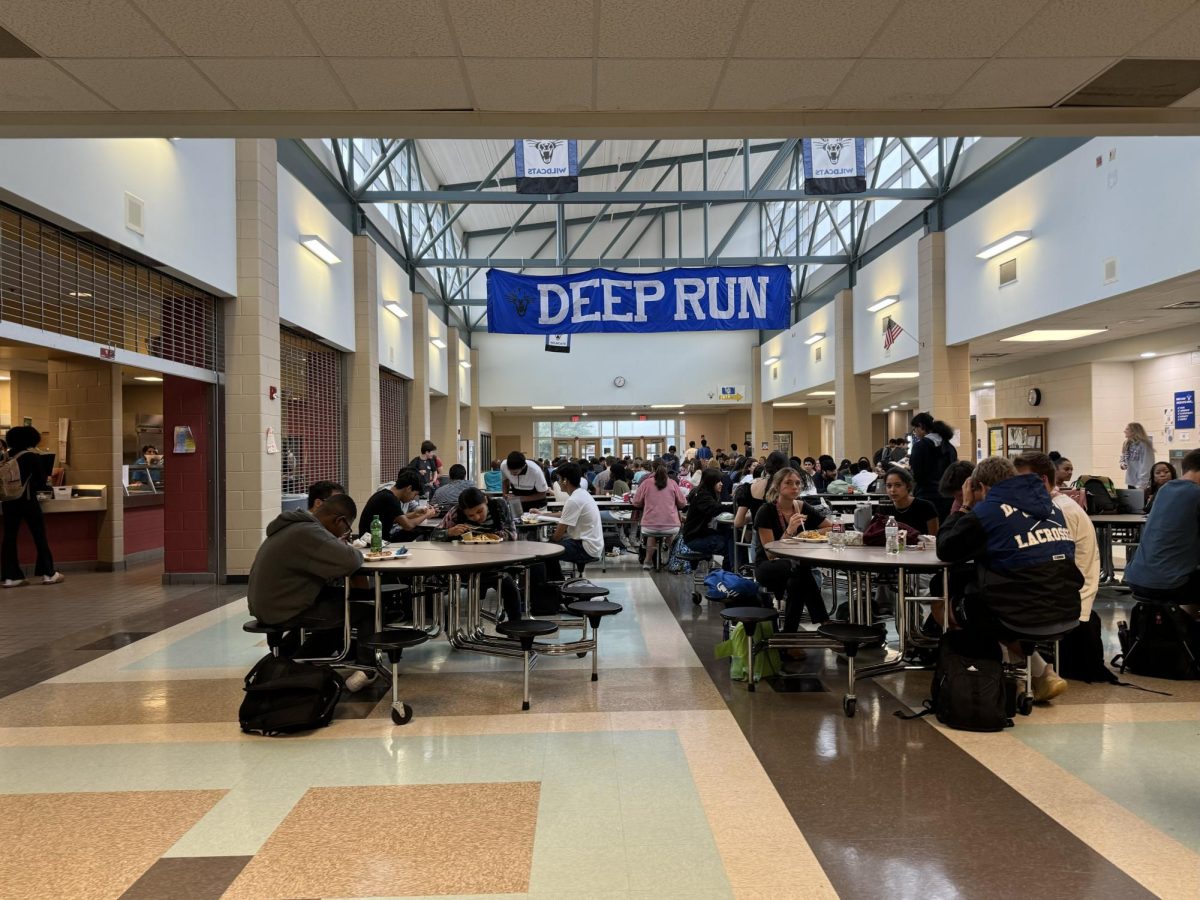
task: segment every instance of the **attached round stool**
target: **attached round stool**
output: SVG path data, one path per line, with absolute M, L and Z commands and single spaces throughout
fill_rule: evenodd
M 713 561 L 712 555 L 707 553 L 694 551 L 685 551 L 677 554 L 677 558 L 691 564 L 693 572 L 692 583 L 693 581 L 692 602 L 696 605 L 700 605 L 702 601 L 701 591 L 704 587 L 704 577 L 710 569 Z M 701 563 L 705 564 L 705 571 L 701 571 Z
M 412 717 L 412 708 L 399 700 L 398 687 L 398 664 L 404 649 L 424 643 L 429 637 L 425 631 L 413 628 L 394 628 L 375 633 L 361 644 L 366 648 L 385 653 L 390 663 L 392 696 L 392 705 L 391 718 L 396 725 L 406 724 Z
M 530 709 L 530 698 L 529 681 L 531 654 L 534 641 L 538 637 L 556 633 L 559 625 L 551 621 L 541 620 L 520 620 L 515 622 L 503 622 L 497 625 L 497 631 L 506 636 L 519 641 L 523 654 L 523 697 L 522 710 L 526 711 Z
M 817 627 L 818 633 L 843 645 L 848 664 L 848 691 L 843 700 L 843 709 L 846 717 L 853 717 L 856 709 L 855 682 L 855 658 L 860 647 L 879 642 L 884 628 L 880 625 L 864 625 L 835 622 L 826 622 Z
M 742 624 L 747 636 L 747 679 L 749 692 L 755 692 L 754 670 L 754 634 L 759 623 L 775 619 L 778 614 L 774 608 L 754 607 L 731 607 L 721 611 L 722 618 L 733 624 Z
M 242 630 L 248 633 L 266 635 L 267 644 L 273 656 L 280 657 L 282 641 L 287 629 L 279 626 L 266 625 L 255 620 L 251 620 L 243 623 Z
M 609 595 L 609 589 L 584 579 L 565 582 L 560 588 L 560 593 L 564 599 L 572 601 L 581 601 L 592 600 Z
M 622 606 L 614 602 L 599 600 L 587 600 L 570 603 L 567 607 L 570 611 L 586 618 L 593 629 L 592 668 L 591 681 L 598 681 L 598 632 L 601 620 L 605 616 L 617 614 L 623 610 Z

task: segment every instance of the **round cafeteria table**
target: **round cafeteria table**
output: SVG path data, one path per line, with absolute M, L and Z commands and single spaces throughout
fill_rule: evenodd
M 910 573 L 929 573 L 947 570 L 951 564 L 939 559 L 933 550 L 907 549 L 899 554 L 888 554 L 883 547 L 846 547 L 837 551 L 826 542 L 812 543 L 787 539 L 768 543 L 764 548 L 775 557 L 795 560 L 819 567 L 846 570 L 848 578 L 850 621 L 856 624 L 871 624 L 872 575 L 893 571 L 897 576 L 896 626 L 898 635 L 898 651 L 889 655 L 882 663 L 859 667 L 859 676 L 877 675 L 906 668 L 905 657 L 909 646 L 920 646 L 931 642 L 920 633 L 919 603 L 909 602 L 905 590 L 905 576 Z M 948 610 L 949 578 L 943 577 L 943 599 Z M 791 646 L 786 634 L 773 646 Z M 836 578 L 834 584 L 834 599 L 836 607 Z
M 504 541 L 478 544 L 418 542 L 405 545 L 409 550 L 404 556 L 385 560 L 364 560 L 363 571 L 373 576 L 375 591 L 375 618 L 376 632 L 382 629 L 381 576 L 386 573 L 414 576 L 443 575 L 449 579 L 449 603 L 445 618 L 447 638 L 455 647 L 504 656 L 521 657 L 521 651 L 509 640 L 486 634 L 483 628 L 481 583 L 483 574 L 512 566 L 526 566 L 538 561 L 560 556 L 566 551 L 561 545 L 534 541 Z M 582 652 L 591 649 L 591 642 L 548 645 L 551 652 Z M 465 576 L 466 603 L 461 599 Z
M 1113 556 L 1113 530 L 1118 529 L 1131 529 L 1140 532 L 1147 519 L 1146 514 L 1139 513 L 1119 514 L 1097 514 L 1089 517 L 1097 532 L 1101 569 L 1101 584 L 1109 584 L 1115 580 L 1115 568 Z

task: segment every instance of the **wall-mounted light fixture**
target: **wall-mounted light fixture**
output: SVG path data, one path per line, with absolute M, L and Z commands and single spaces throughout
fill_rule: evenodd
M 881 298 L 874 303 L 866 307 L 868 311 L 874 313 L 889 307 L 899 302 L 900 298 L 899 295 L 890 295 Z
M 394 301 L 385 302 L 385 309 L 386 309 L 395 316 L 400 319 L 407 318 L 408 314 L 400 304 Z
M 823 340 L 826 336 L 824 332 L 815 332 L 803 341 L 807 345 L 811 345 Z
M 329 265 L 339 264 L 341 260 L 330 245 L 317 235 L 313 234 L 300 234 L 299 241 L 302 245 L 316 256 Z
M 987 260 L 1030 240 L 1032 236 L 1032 232 L 1028 230 L 1010 232 L 997 240 L 985 246 L 976 254 L 978 258 Z
M 1105 332 L 1108 328 L 1096 328 L 1094 329 L 1043 329 L 1030 331 L 1000 340 L 1007 342 L 1045 342 L 1068 341 Z
M 763 361 L 764 367 L 774 365 L 780 361 L 780 357 L 776 356 L 771 356 Z
M 445 341 L 441 338 L 435 337 L 430 342 L 432 345 L 440 350 L 446 349 L 447 345 Z

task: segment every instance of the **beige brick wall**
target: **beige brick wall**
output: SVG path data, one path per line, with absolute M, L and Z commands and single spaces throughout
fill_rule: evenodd
M 946 345 L 945 233 L 935 232 L 922 237 L 918 243 L 918 331 L 921 348 L 918 356 L 919 384 L 919 409 L 930 413 L 969 436 L 970 382 L 970 364 L 969 347 L 965 345 L 950 347 Z
M 871 456 L 873 440 L 871 418 L 871 386 L 869 373 L 859 375 L 854 372 L 853 345 L 854 293 L 846 289 L 838 293 L 834 302 L 834 326 L 836 411 L 833 456 L 839 460 L 843 458 L 857 459 L 861 455 Z
M 1194 449 L 1200 446 L 1200 429 L 1191 429 L 1186 432 L 1190 436 L 1185 440 L 1178 431 L 1172 443 L 1165 440 L 1163 429 L 1163 409 L 1172 408 L 1175 391 L 1191 390 L 1200 392 L 1200 353 L 1181 353 L 1132 363 L 1134 390 L 1134 404 L 1131 420 L 1140 421 L 1154 440 L 1156 451 L 1156 459 L 1167 460 L 1172 449 Z
M 347 490 L 361 506 L 381 482 L 380 463 L 381 438 L 379 420 L 379 374 L 378 341 L 380 299 L 378 295 L 376 245 L 367 236 L 356 236 L 354 240 L 355 352 L 348 355 L 346 400 L 347 404 Z

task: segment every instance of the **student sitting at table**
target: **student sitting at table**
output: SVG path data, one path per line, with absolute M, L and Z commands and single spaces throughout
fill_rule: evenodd
M 345 494 L 345 487 L 338 482 L 327 480 L 320 480 L 310 485 L 307 494 L 307 511 L 313 513 L 330 497 L 336 494 Z
M 912 528 L 922 535 L 936 535 L 938 530 L 938 517 L 936 508 L 928 501 L 915 497 L 915 480 L 908 470 L 895 466 L 887 471 L 884 486 L 897 521 Z
M 1143 511 L 1148 515 L 1151 510 L 1159 489 L 1165 484 L 1178 478 L 1178 474 L 1172 463 L 1159 461 L 1155 463 L 1151 471 L 1150 487 L 1148 489 Z
M 661 538 L 668 548 L 681 528 L 679 510 L 686 507 L 688 501 L 677 483 L 670 479 L 666 466 L 660 462 L 656 466 L 653 476 L 642 481 L 632 501 L 634 507 L 643 511 L 639 529 L 646 540 L 643 570 L 651 570 L 658 542 Z
M 383 526 L 384 539 L 398 542 L 416 540 L 420 535 L 416 529 L 424 521 L 437 515 L 436 509 L 431 506 L 422 508 L 418 505 L 422 486 L 421 475 L 414 469 L 406 468 L 399 471 L 393 486 L 382 488 L 370 497 L 365 505 L 359 523 L 359 534 L 369 533 L 373 518 L 378 515 Z
M 560 522 L 549 539 L 553 542 L 563 545 L 566 551 L 560 559 L 567 562 L 586 564 L 599 561 L 604 553 L 604 538 L 599 510 L 594 499 L 582 485 L 582 472 L 577 464 L 570 463 L 561 467 L 556 471 L 561 487 L 570 494 L 568 499 L 559 513 L 542 513 L 549 515 L 556 515 Z
M 719 529 L 711 527 L 711 523 L 722 513 L 720 497 L 722 486 L 722 474 L 718 468 L 705 468 L 698 484 L 688 495 L 687 515 L 682 527 L 682 538 L 688 549 L 697 552 L 721 555 L 724 567 L 732 569 L 734 557 L 734 537 L 732 528 Z
M 945 470 L 939 482 L 938 489 L 940 496 L 951 500 L 950 513 L 957 512 L 963 501 L 962 487 L 964 483 L 971 475 L 974 469 L 974 464 L 965 460 L 957 460 Z
M 440 509 L 446 509 L 455 503 L 462 492 L 473 486 L 466 478 L 466 470 L 464 466 L 456 463 L 449 468 L 447 476 L 435 491 L 431 499 L 431 504 Z
M 1143 527 L 1137 552 L 1124 573 L 1124 583 L 1132 588 L 1134 594 L 1151 600 L 1176 604 L 1187 613 L 1200 620 L 1200 449 L 1189 451 L 1182 460 L 1182 476 L 1159 486 L 1151 512 Z
M 855 465 L 856 470 L 851 480 L 856 490 L 863 492 L 868 492 L 875 483 L 879 480 L 879 476 L 870 462 L 864 459 L 860 459 Z
M 616 498 L 624 497 L 623 495 L 630 492 L 630 487 L 628 470 L 626 466 L 623 462 L 617 461 L 612 466 L 610 470 L 609 492 Z
M 500 470 L 500 462 L 497 458 L 491 461 L 489 469 L 481 473 L 480 486 L 483 490 L 493 493 L 501 493 L 503 486 L 503 477 Z
M 448 510 L 430 540 L 436 542 L 448 542 L 456 540 L 469 533 L 485 533 L 497 535 L 504 540 L 514 541 L 517 537 L 516 530 L 510 507 L 503 499 L 486 497 L 478 488 L 469 486 L 455 498 L 455 504 Z M 508 621 L 516 621 L 522 618 L 521 597 L 515 581 L 509 574 L 495 573 L 483 576 L 482 588 L 495 587 L 499 593 Z
M 766 501 L 757 512 L 754 522 L 755 577 L 758 582 L 777 595 L 786 595 L 783 632 L 798 632 L 802 609 L 806 608 L 814 625 L 819 625 L 830 618 L 811 565 L 773 556 L 764 548 L 767 544 L 808 531 L 828 531 L 833 525 L 820 510 L 799 499 L 801 483 L 800 476 L 790 468 L 784 468 L 773 477 L 766 495 Z M 791 652 L 792 658 L 802 658 L 803 653 Z
M 288 627 L 282 648 L 286 654 L 308 657 L 328 657 L 339 649 L 345 605 L 344 588 L 332 582 L 351 576 L 363 565 L 362 553 L 347 542 L 353 538 L 352 524 L 357 512 L 356 504 L 347 494 L 332 494 L 312 511 L 292 510 L 281 513 L 266 528 L 266 538 L 257 551 L 249 576 L 247 598 L 250 613 L 262 624 Z M 352 625 L 359 635 L 373 633 L 374 611 L 369 604 L 351 604 Z M 356 691 L 369 682 L 370 676 L 357 670 L 346 679 L 347 690 Z M 309 633 L 303 647 L 299 646 L 300 629 Z M 359 658 L 365 663 L 371 660 L 365 652 Z

